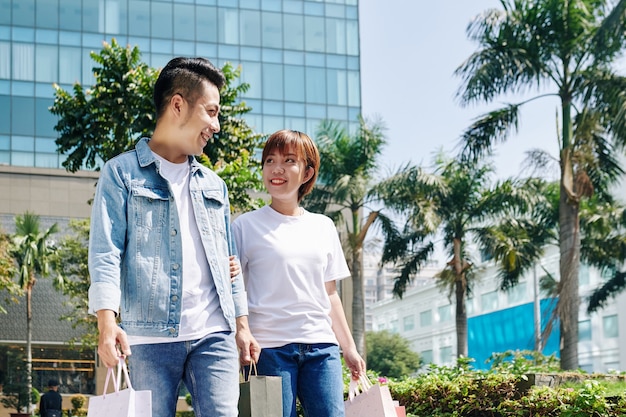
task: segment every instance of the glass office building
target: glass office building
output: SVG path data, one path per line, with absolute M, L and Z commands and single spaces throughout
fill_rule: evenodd
M 54 126 L 57 118 L 48 111 L 53 102 L 53 82 L 68 90 L 77 81 L 88 86 L 93 84 L 91 51 L 100 51 L 103 42 L 114 38 L 122 45 L 138 46 L 142 54 L 142 60 L 153 67 L 161 67 L 174 56 L 204 56 L 220 66 L 227 62 L 242 66 L 241 82 L 250 83 L 250 89 L 242 98 L 254 109 L 246 118 L 258 133 L 269 133 L 282 128 L 301 130 L 313 135 L 321 119 L 335 119 L 355 126 L 361 105 L 360 88 L 358 0 L 324 0 L 313 1 L 291 0 L 0 0 L 0 165 L 20 167 L 61 168 L 63 156 L 56 153 Z

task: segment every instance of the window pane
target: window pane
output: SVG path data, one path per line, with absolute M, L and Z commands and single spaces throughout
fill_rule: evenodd
M 348 105 L 354 107 L 360 107 L 361 103 L 360 102 L 360 80 L 359 73 L 355 71 L 348 71 L 347 77 L 348 91 Z
M 26 151 L 30 152 L 34 151 L 34 137 L 16 136 L 12 136 L 11 147 L 13 151 Z
M 83 2 L 82 19 L 82 28 L 84 32 L 102 32 L 104 28 L 104 14 L 100 15 L 100 10 L 99 8 L 100 2 L 90 1 Z
M 326 19 L 326 53 L 342 54 L 346 54 L 346 32 L 345 21 L 336 19 Z
M 412 314 L 411 316 L 407 316 L 403 318 L 403 327 L 404 331 L 410 331 L 414 329 L 414 317 Z
M 305 19 L 305 49 L 308 51 L 320 52 L 324 52 L 324 19 L 320 17 L 306 16 Z
M 238 15 L 238 10 L 220 8 L 219 11 L 219 36 L 218 38 L 220 43 L 233 44 L 238 44 L 239 42 L 238 36 L 239 32 Z
M 217 42 L 217 30 L 218 28 L 216 7 L 197 6 L 196 17 L 196 36 L 198 41 L 205 42 Z
M 618 323 L 618 319 L 617 315 L 607 316 L 603 317 L 603 330 L 605 338 L 616 338 L 619 336 Z
M 526 300 L 527 282 L 519 282 L 515 286 L 511 288 L 507 291 L 507 295 L 509 304 L 515 304 L 520 303 Z
M 450 321 L 452 317 L 451 314 L 452 306 L 450 305 L 445 305 L 447 306 L 442 306 L 438 307 L 439 321 L 442 323 Z
M 35 112 L 34 103 L 34 98 L 30 97 L 14 97 L 12 99 L 12 133 L 19 135 L 34 135 L 34 116 Z M 32 147 L 27 149 L 32 151 Z M 24 148 L 19 148 L 20 150 L 24 150 Z
M 73 47 L 60 47 L 59 78 L 60 83 L 68 84 L 72 84 L 80 81 L 81 67 L 81 49 Z
M 129 0 L 129 22 L 128 26 L 129 34 L 137 36 L 150 36 L 150 1 L 140 0 Z
M 261 46 L 261 14 L 259 11 L 241 10 L 240 14 L 241 18 L 240 33 L 241 44 L 247 46 Z
M 282 48 L 282 15 L 279 13 L 274 13 L 264 12 L 262 15 L 262 42 L 264 47 L 277 48 Z
M 263 99 L 270 99 L 283 100 L 283 66 L 278 64 L 263 64 L 262 68 L 263 88 Z
M 10 134 L 11 119 L 12 109 L 10 104 L 11 102 L 11 97 L 7 95 L 0 95 L 0 108 L 5 109 L 6 110 L 0 111 L 0 134 Z
M 11 46 L 9 42 L 0 42 L 0 78 L 7 79 L 11 78 L 10 71 L 11 73 Z
M 152 2 L 151 5 L 152 8 L 151 13 L 152 18 L 151 23 L 151 34 L 153 37 L 170 39 L 173 37 L 172 32 L 172 4 L 168 3 Z
M 585 321 L 580 321 L 578 324 L 578 340 L 581 341 L 588 341 L 592 340 L 592 334 L 591 321 L 589 320 L 583 320 Z
M 29 152 L 13 151 L 10 153 L 11 157 L 11 165 L 16 166 L 21 166 L 32 167 L 34 164 L 34 152 Z
M 13 5 L 12 24 L 18 26 L 24 26 L 33 27 L 35 23 L 35 0 L 14 0 Z
M 128 32 L 126 26 L 127 22 L 126 1 L 118 0 L 105 0 L 105 6 L 104 14 L 105 22 L 105 32 L 109 34 L 124 34 Z
M 60 4 L 59 24 L 61 29 L 73 31 L 80 31 L 81 29 L 82 10 L 81 5 L 81 0 L 63 0 Z
M 348 55 L 355 56 L 359 56 L 359 36 L 358 25 L 356 21 L 347 21 L 346 24 L 346 51 Z
M 194 5 L 184 5 L 178 4 L 174 6 L 174 32 L 176 35 L 176 39 L 187 40 L 195 40 L 194 25 Z
M 36 68 L 36 81 L 41 82 L 58 82 L 58 47 L 50 45 L 37 45 L 36 50 L 37 63 Z
M 6 25 L 10 25 L 11 23 L 11 0 L 0 0 L 0 24 Z
M 12 48 L 13 64 L 13 79 L 18 80 L 34 81 L 34 44 L 26 44 L 14 43 Z
M 347 105 L 347 82 L 346 71 L 336 70 L 330 69 L 332 70 L 328 70 L 328 76 L 327 78 L 328 82 L 327 86 L 328 92 L 328 104 L 343 105 Z
M 304 102 L 305 98 L 305 84 L 304 67 L 300 66 L 285 65 L 284 69 L 285 71 L 284 75 L 285 93 L 285 100 L 292 101 Z
M 425 350 L 427 351 L 423 351 L 420 353 L 421 359 L 423 364 L 427 365 L 433 362 L 433 351 L 431 350 Z
M 432 323 L 432 312 L 431 310 L 427 310 L 420 313 L 420 326 L 423 327 L 427 327 L 431 325 Z
M 442 347 L 440 350 L 440 360 L 441 364 L 446 364 L 452 361 L 453 360 L 452 355 L 452 347 L 450 346 L 445 346 L 447 347 Z
M 58 28 L 59 14 L 59 0 L 38 0 L 36 6 L 36 16 L 37 24 L 36 22 L 38 28 L 45 28 L 56 29 Z
M 39 153 L 39 152 L 35 154 L 35 166 L 43 168 L 61 168 L 61 165 L 59 161 L 59 155 L 55 153 Z
M 43 136 L 56 137 L 57 133 L 53 130 L 57 122 L 57 116 L 53 115 L 49 110 L 49 107 L 53 105 L 54 100 L 50 99 L 37 98 L 35 104 L 36 108 L 35 121 L 35 134 L 38 136 Z M 56 151 L 56 146 L 51 150 Z
M 304 20 L 303 16 L 289 15 L 283 15 L 283 25 L 284 29 L 283 34 L 283 41 L 285 49 L 299 50 L 300 51 L 304 49 Z
M 245 62 L 242 66 L 241 78 L 242 82 L 248 83 L 250 86 L 249 90 L 245 93 L 245 97 L 254 98 L 262 98 L 261 66 L 260 63 L 254 62 Z
M 306 67 L 306 101 L 312 103 L 326 103 L 326 89 L 325 70 L 321 68 Z

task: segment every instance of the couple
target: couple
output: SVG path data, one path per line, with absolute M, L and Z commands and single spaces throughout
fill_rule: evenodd
M 262 152 L 262 180 L 272 198 L 270 205 L 238 217 L 231 226 L 227 187 L 217 175 L 194 160 L 219 129 L 220 91 L 225 82 L 224 75 L 205 58 L 174 58 L 163 68 L 153 90 L 157 121 L 153 136 L 139 140 L 135 149 L 108 161 L 102 169 L 93 203 L 89 249 L 90 288 L 88 309 L 98 318 L 100 358 L 108 368 L 117 365 L 120 354 L 128 357 L 133 388 L 152 391 L 153 417 L 174 417 L 179 385 L 182 381 L 192 395 L 196 416 L 237 417 L 239 366 L 255 360 L 259 374 L 282 376 L 284 417 L 296 417 L 296 396 L 309 416 L 326 417 L 343 416 L 343 383 L 339 345 L 354 379 L 365 372 L 365 363 L 356 350 L 334 282 L 350 275 L 333 222 L 327 217 L 305 211 L 298 203 L 313 188 L 321 161 L 316 146 L 305 133 L 281 129 L 269 137 Z M 243 275 L 229 258 L 238 254 Z

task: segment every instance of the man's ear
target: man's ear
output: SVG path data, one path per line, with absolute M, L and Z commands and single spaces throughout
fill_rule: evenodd
M 179 116 L 181 113 L 186 102 L 185 101 L 181 95 L 177 93 L 178 94 L 174 94 L 170 100 L 169 104 L 169 108 L 173 113 L 174 115 Z

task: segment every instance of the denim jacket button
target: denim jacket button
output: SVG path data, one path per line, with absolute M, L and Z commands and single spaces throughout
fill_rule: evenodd
M 179 296 L 175 295 L 171 297 L 171 299 L 173 302 L 177 302 L 178 301 L 178 297 Z
M 170 236 L 175 236 L 177 234 L 177 230 L 176 229 L 172 229 L 170 233 L 172 235 Z
M 179 264 L 178 263 L 174 263 L 172 266 L 173 269 L 176 270 L 179 268 Z

